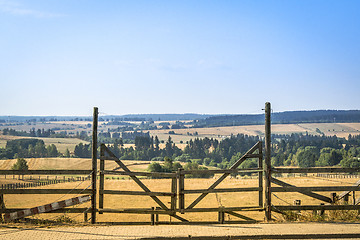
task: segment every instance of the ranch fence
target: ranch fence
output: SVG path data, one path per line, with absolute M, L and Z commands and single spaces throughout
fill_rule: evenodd
M 3 199 L 7 194 L 61 194 L 65 196 L 69 194 L 77 194 L 87 201 L 91 199 L 91 206 L 86 208 L 82 207 L 64 208 L 53 208 L 48 212 L 67 213 L 84 213 L 84 219 L 87 220 L 87 214 L 91 212 L 91 223 L 96 223 L 97 214 L 111 213 L 138 214 L 149 214 L 151 224 L 159 223 L 159 215 L 167 215 L 178 220 L 181 224 L 191 222 L 185 217 L 186 213 L 213 212 L 218 212 L 218 223 L 225 223 L 225 213 L 235 217 L 239 220 L 231 222 L 255 222 L 255 220 L 239 213 L 245 211 L 264 211 L 266 220 L 272 220 L 272 211 L 281 213 L 285 211 L 318 210 L 322 212 L 326 210 L 360 210 L 360 198 L 356 198 L 356 192 L 360 191 L 360 180 L 350 186 L 311 186 L 301 187 L 293 185 L 279 179 L 283 174 L 292 175 L 298 174 L 302 175 L 313 174 L 318 177 L 348 178 L 352 174 L 360 172 L 360 168 L 288 168 L 272 167 L 270 159 L 271 155 L 271 136 L 270 103 L 265 104 L 265 147 L 260 140 L 228 169 L 214 170 L 185 170 L 181 168 L 172 173 L 156 172 L 133 172 L 117 157 L 109 149 L 105 144 L 100 144 L 100 157 L 97 156 L 97 135 L 98 109 L 94 107 L 92 146 L 92 170 L 29 170 L 25 171 L 11 170 L 0 170 L 0 175 L 30 175 L 33 180 L 36 176 L 49 175 L 56 176 L 56 180 L 41 181 L 34 184 L 49 184 L 63 182 L 67 176 L 77 176 L 69 179 L 76 179 L 80 181 L 91 180 L 91 184 L 87 188 L 77 189 L 51 189 L 37 188 L 33 185 L 3 185 L 0 190 L 0 213 L 7 214 L 17 212 L 24 215 L 24 208 L 6 208 Z M 227 193 L 241 194 L 245 192 L 257 192 L 258 200 L 251 206 L 239 204 L 235 207 L 229 207 L 217 206 L 204 208 L 196 207 L 208 194 Z M 153 200 L 157 207 L 145 208 L 105 208 L 104 199 L 109 195 L 124 195 L 147 196 Z M 273 205 L 272 196 L 279 192 L 291 193 L 296 192 L 321 201 L 321 205 L 301 205 L 298 200 L 292 205 Z M 244 173 L 256 175 L 258 182 L 256 187 L 238 188 L 217 188 L 222 181 L 233 174 L 244 174 Z M 106 175 L 128 176 L 142 191 L 109 190 L 105 188 Z M 187 174 L 222 174 L 211 185 L 204 189 L 189 189 L 184 179 Z M 139 177 L 158 178 L 170 178 L 170 191 L 166 192 L 151 191 Z M 244 169 L 237 168 L 247 159 L 257 159 L 258 168 Z M 114 170 L 105 170 L 106 161 L 114 161 L 120 166 Z M 199 194 L 197 198 L 186 206 L 185 199 L 194 194 Z M 331 192 L 330 198 L 318 192 Z M 56 206 L 67 206 L 64 202 L 54 204 Z M 351 205 L 348 201 L 351 194 L 353 198 Z M 75 204 L 80 203 L 75 199 L 71 199 Z M 162 197 L 167 197 L 170 201 L 164 201 Z M 339 200 L 344 200 L 342 205 Z M 60 176 L 64 176 L 62 182 Z M 341 192 L 338 196 L 335 192 Z
M 99 214 L 108 213 L 122 213 L 151 214 L 151 220 L 152 224 L 158 223 L 158 214 L 168 215 L 184 223 L 190 221 L 185 218 L 178 215 L 193 212 L 218 212 L 218 223 L 225 223 L 225 213 L 226 213 L 243 220 L 231 222 L 256 222 L 255 220 L 235 212 L 238 211 L 263 211 L 263 188 L 262 147 L 262 142 L 258 142 L 245 154 L 228 169 L 218 170 L 185 170 L 180 167 L 176 173 L 140 172 L 133 172 L 102 143 L 100 149 L 99 208 Z M 195 208 L 196 205 L 210 193 L 225 193 L 227 192 L 235 193 L 246 192 L 258 192 L 258 203 L 253 206 L 223 207 L 201 208 Z M 144 209 L 146 208 L 128 208 L 114 209 L 104 208 L 104 195 L 130 195 L 149 196 L 159 207 Z M 231 174 L 239 174 L 242 173 L 254 173 L 258 174 L 258 187 L 238 188 L 216 188 L 221 182 Z M 106 190 L 104 187 L 105 174 L 116 175 L 127 175 L 144 191 L 132 191 Z M 185 189 L 185 183 L 184 179 L 186 174 L 200 174 L 223 174 L 213 184 L 206 189 Z M 144 176 L 152 178 L 167 178 L 171 179 L 171 192 L 155 192 L 150 190 L 137 176 Z M 258 168 L 244 169 L 237 169 L 240 164 L 250 158 L 258 158 Z M 105 170 L 105 161 L 115 161 L 123 171 L 113 171 Z M 200 196 L 187 206 L 185 206 L 185 197 L 189 194 L 200 194 Z M 170 197 L 169 205 L 160 200 L 157 196 L 165 196 Z

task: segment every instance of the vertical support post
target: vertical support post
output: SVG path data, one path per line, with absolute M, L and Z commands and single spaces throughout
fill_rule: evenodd
M 271 176 L 271 106 L 270 102 L 266 102 L 265 105 L 265 170 L 265 217 L 267 221 L 271 221 L 271 180 L 270 182 Z
M 177 181 L 176 177 L 173 177 L 172 179 L 171 192 L 173 195 L 171 197 L 171 210 L 175 212 L 176 208 L 176 204 L 177 190 L 177 184 L 176 179 Z
M 104 193 L 103 195 L 104 187 L 104 174 L 103 172 L 105 168 L 105 160 L 103 159 L 105 156 L 104 151 L 103 144 L 101 144 L 100 151 L 100 165 L 99 188 L 99 209 L 103 209 L 103 205 Z M 100 214 L 102 214 L 101 210 L 99 213 Z
M 155 215 L 153 211 L 151 214 L 151 225 L 155 225 Z M 152 210 L 156 209 L 154 208 L 156 207 L 151 207 Z
M 182 171 L 184 169 L 180 168 L 178 170 L 179 187 L 179 208 L 181 213 L 182 213 L 183 215 L 185 206 L 184 197 L 184 192 L 183 194 L 184 188 L 184 175 Z
M 91 223 L 94 224 L 96 223 L 96 190 L 97 192 L 96 185 L 97 165 L 97 137 L 98 117 L 98 108 L 94 106 L 93 119 L 93 123 L 92 142 L 92 189 L 91 208 Z
M 259 194 L 259 207 L 263 208 L 263 171 L 259 171 L 261 172 L 258 172 Z M 263 146 L 262 142 L 260 142 L 258 151 L 259 151 L 258 168 L 263 170 L 263 152 L 262 150 Z

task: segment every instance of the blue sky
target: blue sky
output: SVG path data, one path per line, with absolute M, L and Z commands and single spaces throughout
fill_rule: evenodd
M 284 1 L 133 1 L 47 0 L 40 1 L 0 0 L 0 79 L 1 83 L 0 106 L 0 115 L 91 115 L 93 106 L 97 106 L 102 114 L 159 113 L 260 113 L 266 101 L 270 101 L 274 111 L 329 109 L 359 109 L 360 95 L 360 1 L 302 0 Z

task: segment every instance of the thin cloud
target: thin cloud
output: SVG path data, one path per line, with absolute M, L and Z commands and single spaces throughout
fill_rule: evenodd
M 65 16 L 62 14 L 50 13 L 36 10 L 28 8 L 25 6 L 16 2 L 5 0 L 0 0 L 0 11 L 11 15 L 18 16 L 27 16 L 39 18 L 49 18 Z

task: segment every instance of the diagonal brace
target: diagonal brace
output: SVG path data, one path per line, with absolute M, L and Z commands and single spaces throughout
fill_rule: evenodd
M 237 168 L 242 162 L 248 158 L 248 155 L 252 154 L 253 152 L 259 148 L 260 142 L 257 142 L 255 145 L 236 162 L 232 165 L 229 169 L 233 170 Z M 210 186 L 207 190 L 211 190 L 213 189 L 221 183 L 230 173 L 224 173 L 219 179 Z M 191 209 L 196 205 L 206 196 L 207 196 L 208 192 L 206 193 L 207 192 L 203 193 L 187 207 L 187 209 Z
M 104 149 L 125 172 L 131 172 L 129 168 L 124 164 L 107 148 L 105 144 L 101 144 L 101 148 L 102 146 Z M 128 175 L 146 192 L 151 192 L 149 188 L 148 188 L 134 175 Z M 169 210 L 169 208 L 156 196 L 150 196 L 161 208 L 165 210 Z M 188 221 L 185 219 L 180 217 L 175 214 L 174 215 L 170 215 L 184 222 L 184 221 Z
M 297 193 L 298 191 L 300 193 L 325 202 L 332 203 L 332 200 L 328 197 L 315 193 L 310 191 L 301 189 L 297 189 Z M 279 185 L 283 187 L 292 187 L 296 188 L 296 186 L 289 184 L 277 179 L 271 177 L 271 182 L 275 184 Z

